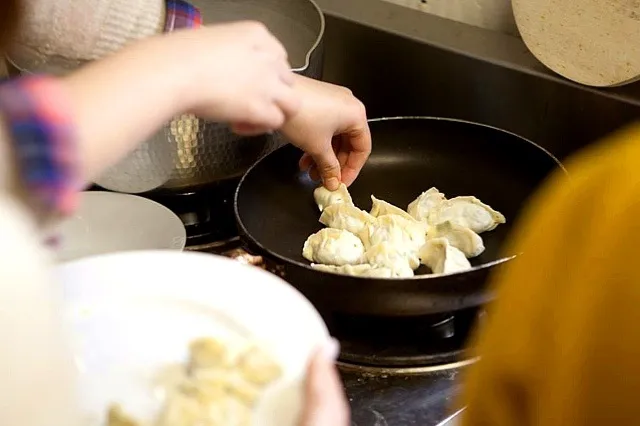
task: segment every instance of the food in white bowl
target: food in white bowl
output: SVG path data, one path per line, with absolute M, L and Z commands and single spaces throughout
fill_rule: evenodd
M 229 425 L 293 426 L 297 423 L 303 400 L 303 382 L 308 361 L 316 348 L 327 343 L 329 336 L 325 325 L 315 309 L 299 292 L 277 277 L 259 268 L 241 264 L 233 260 L 207 254 L 153 251 L 144 251 L 98 256 L 69 263 L 58 267 L 65 294 L 65 314 L 72 333 L 72 344 L 79 375 L 80 403 L 87 425 L 104 425 L 109 412 L 114 425 L 166 426 L 167 412 L 171 407 L 187 412 L 200 403 L 228 417 L 235 413 L 237 422 L 224 422 Z M 199 393 L 201 398 L 195 406 L 192 397 Z M 219 400 L 202 402 L 209 398 L 217 396 Z M 187 421 L 170 426 L 191 425 Z M 208 389 L 203 400 L 202 389 Z

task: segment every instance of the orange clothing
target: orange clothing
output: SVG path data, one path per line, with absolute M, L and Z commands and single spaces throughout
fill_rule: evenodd
M 462 403 L 469 406 L 463 415 L 462 426 L 591 426 L 640 424 L 640 229 L 640 124 L 618 133 L 568 162 L 569 179 L 556 175 L 536 196 L 518 228 L 510 252 L 523 252 L 522 256 L 504 268 L 496 277 L 497 302 L 490 307 L 489 317 L 474 346 L 482 359 L 468 371 Z

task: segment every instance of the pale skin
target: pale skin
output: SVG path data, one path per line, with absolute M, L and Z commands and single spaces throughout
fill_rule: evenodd
M 364 107 L 347 89 L 305 78 L 290 72 L 285 51 L 281 44 L 260 23 L 247 22 L 221 25 L 149 38 L 130 45 L 116 54 L 88 66 L 64 78 L 75 109 L 83 163 L 83 175 L 88 182 L 122 157 L 174 115 L 185 112 L 192 112 L 215 121 L 228 122 L 237 133 L 248 135 L 279 129 L 295 144 L 309 154 L 301 159 L 301 168 L 311 171 L 312 177 L 320 178 L 329 189 L 336 189 L 340 181 L 351 184 L 368 158 L 371 148 L 371 141 Z M 185 61 L 166 60 L 181 56 Z
M 216 26 L 152 37 L 129 45 L 117 53 L 87 66 L 63 78 L 62 82 L 68 92 L 77 128 L 82 174 L 85 181 L 89 182 L 132 150 L 173 116 L 188 112 L 216 121 L 229 123 L 238 134 L 247 135 L 280 129 L 292 142 L 307 153 L 300 161 L 300 167 L 323 181 L 329 189 L 336 189 L 340 181 L 351 184 L 368 158 L 371 148 L 371 141 L 364 107 L 347 89 L 297 76 L 291 72 L 284 47 L 260 24 L 251 21 Z M 328 351 L 320 349 L 310 364 L 306 392 L 308 401 L 299 426 L 347 426 L 349 422 L 349 409 L 334 362 L 335 348 Z M 17 180 L 8 154 L 0 157 L 0 186 L 19 198 L 23 196 L 19 185 L 11 184 Z M 7 138 L 0 121 L 0 153 L 7 150 Z M 179 57 L 184 60 L 166 60 Z

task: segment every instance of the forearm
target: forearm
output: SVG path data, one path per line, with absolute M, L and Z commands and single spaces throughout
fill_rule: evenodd
M 139 143 L 147 138 L 173 116 L 186 110 L 189 106 L 189 89 L 190 81 L 189 70 L 182 61 L 176 60 L 182 52 L 179 45 L 179 36 L 157 36 L 133 44 L 114 55 L 92 64 L 64 78 L 63 82 L 71 104 L 75 121 L 81 164 L 81 176 L 87 183 L 129 152 Z

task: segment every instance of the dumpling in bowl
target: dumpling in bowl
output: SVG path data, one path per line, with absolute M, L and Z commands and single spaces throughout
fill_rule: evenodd
M 358 235 L 360 237 L 366 248 L 368 248 L 380 243 L 387 243 L 402 249 L 407 252 L 416 252 L 425 243 L 427 227 L 426 223 L 418 222 L 413 219 L 409 220 L 401 216 L 389 214 L 377 217 L 375 221 L 366 225 Z
M 365 256 L 367 263 L 376 267 L 387 268 L 391 270 L 393 277 L 401 278 L 410 277 L 414 275 L 413 271 L 419 267 L 420 263 L 419 259 L 416 254 L 403 251 L 399 248 L 389 243 L 382 242 L 372 246 L 366 251 Z
M 376 219 L 368 213 L 356 207 L 356 206 L 344 203 L 329 205 L 324 209 L 320 217 L 319 221 L 327 227 L 346 230 L 356 235 L 361 232 L 365 225 L 372 222 Z
M 335 265 L 358 264 L 362 261 L 365 249 L 360 239 L 355 235 L 345 230 L 329 228 L 325 228 L 308 237 L 303 246 L 303 257 L 311 262 L 324 264 Z
M 470 269 L 471 265 L 463 252 L 449 244 L 447 238 L 435 238 L 427 241 L 424 246 L 420 249 L 419 255 L 420 261 L 431 269 L 434 274 L 449 273 L 458 272 Z
M 397 215 L 402 217 L 408 220 L 414 220 L 413 217 L 403 210 L 383 200 L 377 199 L 375 196 L 371 195 L 372 204 L 372 208 L 370 212 L 371 216 L 377 217 L 385 215 Z
M 415 200 L 408 205 L 407 210 L 409 214 L 415 219 L 419 221 L 423 221 L 427 220 L 429 212 L 437 205 L 446 200 L 445 195 L 436 188 L 432 187 L 418 196 Z
M 318 207 L 321 212 L 328 206 L 343 203 L 353 205 L 353 202 L 350 194 L 345 184 L 341 183 L 338 189 L 334 191 L 330 191 L 326 188 L 324 186 L 320 186 L 314 190 L 314 198 L 316 203 Z
M 481 237 L 470 229 L 450 221 L 445 221 L 429 229 L 427 233 L 427 239 L 438 238 L 445 238 L 448 240 L 449 244 L 463 252 L 467 258 L 475 257 L 481 254 L 485 249 L 483 241 Z
M 373 278 L 389 278 L 393 276 L 391 269 L 383 267 L 378 267 L 367 264 L 337 266 L 333 265 L 315 264 L 311 264 L 312 267 L 321 271 L 326 272 L 345 275 L 366 277 Z
M 444 201 L 433 208 L 429 213 L 428 218 L 428 222 L 431 226 L 435 226 L 446 221 L 450 221 L 461 226 L 469 228 L 477 234 L 495 229 L 498 225 L 506 222 L 504 215 L 483 203 L 478 198 L 471 196 L 457 197 Z

